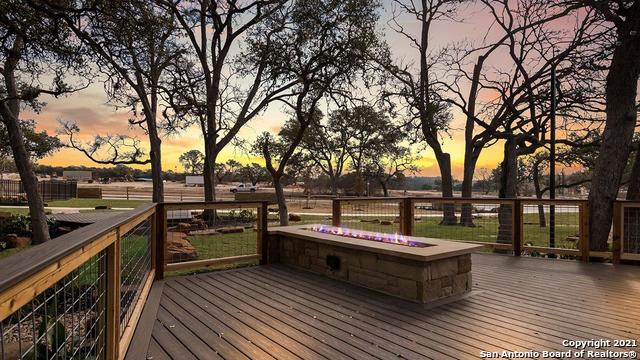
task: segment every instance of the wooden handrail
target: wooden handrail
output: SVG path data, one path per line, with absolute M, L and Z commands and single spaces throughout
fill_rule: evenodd
M 121 243 L 136 227 L 149 219 L 153 222 L 156 208 L 156 204 L 149 204 L 128 212 L 116 215 L 104 221 L 93 224 L 64 235 L 44 244 L 38 245 L 0 261 L 0 271 L 9 275 L 0 279 L 0 321 L 4 320 L 18 311 L 69 275 L 100 254 L 105 261 L 98 261 L 101 275 L 97 284 L 97 291 L 105 296 L 100 297 L 100 305 L 104 312 L 104 317 L 97 318 L 100 328 L 105 330 L 104 346 L 105 358 L 112 360 L 124 358 L 154 277 L 153 268 L 146 273 L 135 303 L 131 304 L 132 310 L 122 332 L 120 311 L 121 297 Z M 153 245 L 148 256 L 155 256 Z
M 131 222 L 131 217 L 136 217 L 151 210 L 155 209 L 155 204 L 148 204 L 127 212 L 115 215 L 103 221 L 86 226 L 48 242 L 25 250 L 6 258 L 0 259 L 0 271 L 3 275 L 0 279 L 0 293 L 4 293 L 9 289 L 32 275 L 61 262 L 64 258 L 78 250 L 87 247 L 100 240 L 118 227 Z

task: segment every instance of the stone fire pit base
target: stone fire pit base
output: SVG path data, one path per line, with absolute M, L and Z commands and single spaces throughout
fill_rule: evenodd
M 426 261 L 417 260 L 361 249 L 354 249 L 280 234 L 279 238 L 279 262 L 295 267 L 362 286 L 396 296 L 418 302 L 425 303 L 453 296 L 461 295 L 471 290 L 472 286 L 471 269 L 471 254 L 467 253 Z M 331 256 L 335 267 L 335 258 L 339 258 L 339 267 L 332 269 L 329 264 Z

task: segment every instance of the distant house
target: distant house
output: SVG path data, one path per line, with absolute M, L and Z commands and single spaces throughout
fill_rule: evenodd
M 65 170 L 64 172 L 63 170 L 63 178 L 68 180 L 85 181 L 91 180 L 93 179 L 93 175 L 92 171 L 88 171 L 80 170 L 69 171 Z

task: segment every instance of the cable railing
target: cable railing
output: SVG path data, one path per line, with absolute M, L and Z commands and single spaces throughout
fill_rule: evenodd
M 267 201 L 221 201 L 217 202 L 169 203 L 150 204 L 80 229 L 0 260 L 0 355 L 0 359 L 71 359 L 75 358 L 122 359 L 126 354 L 154 282 L 163 278 L 166 272 L 192 271 L 200 268 L 215 269 L 269 263 L 270 246 L 278 247 L 278 240 L 269 242 Z M 571 200 L 427 198 L 405 197 L 401 198 L 339 198 L 333 200 L 331 219 L 333 225 L 365 230 L 484 244 L 487 251 L 510 253 L 516 256 L 541 256 L 580 259 L 586 261 L 593 257 L 610 258 L 615 263 L 621 260 L 640 260 L 640 202 L 616 201 L 611 247 L 610 251 L 589 251 L 588 204 L 583 200 Z
M 489 251 L 510 253 L 514 255 L 556 257 L 587 261 L 591 258 L 611 259 L 615 264 L 621 260 L 640 260 L 640 202 L 615 201 L 611 245 L 608 251 L 591 251 L 589 246 L 589 209 L 587 200 L 554 199 L 444 198 L 394 197 L 390 198 L 337 198 L 332 201 L 332 225 L 342 227 L 386 233 L 392 233 L 473 243 L 482 245 Z
M 267 209 L 266 202 L 239 201 L 221 201 L 209 203 L 202 202 L 182 203 L 166 203 L 161 205 L 163 218 L 162 231 L 164 235 L 163 243 L 165 271 L 176 271 L 200 268 L 214 269 L 239 265 L 257 264 L 262 258 L 263 251 L 262 246 L 267 233 Z
M 123 358 L 131 340 L 155 275 L 154 244 L 155 205 L 148 205 L 126 213 L 115 215 L 104 222 L 96 223 L 23 251 L 0 261 L 0 273 L 5 274 L 0 280 L 0 360 L 19 359 L 75 359 L 80 358 L 113 359 Z

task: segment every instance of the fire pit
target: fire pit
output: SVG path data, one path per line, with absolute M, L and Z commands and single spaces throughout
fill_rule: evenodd
M 280 262 L 292 266 L 414 301 L 426 303 L 441 299 L 458 297 L 471 290 L 471 253 L 482 246 L 450 241 L 393 234 L 386 234 L 322 225 L 301 225 L 275 228 L 269 231 L 273 239 L 277 239 L 277 250 Z

